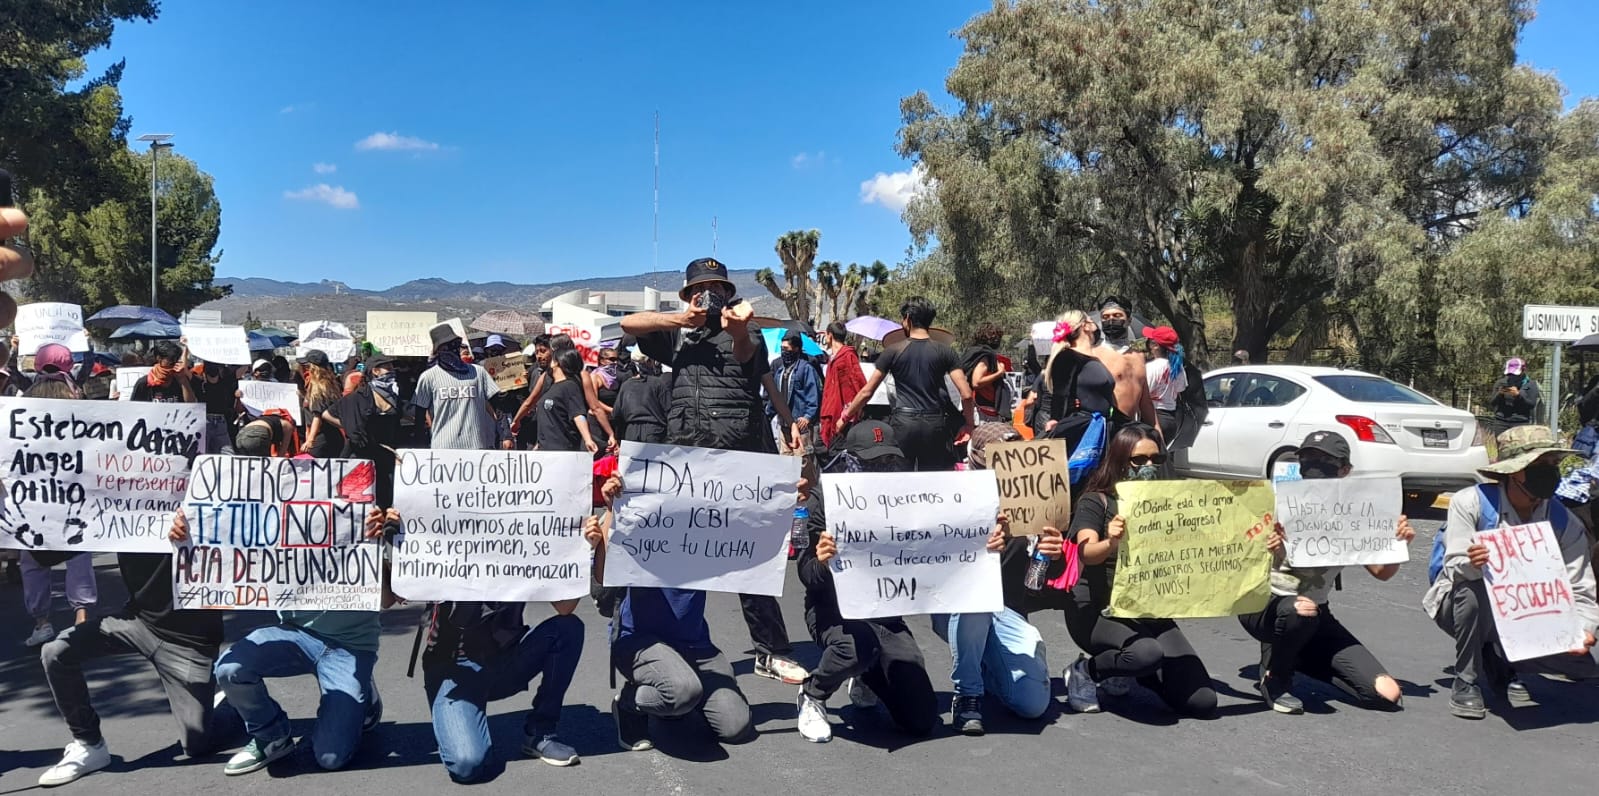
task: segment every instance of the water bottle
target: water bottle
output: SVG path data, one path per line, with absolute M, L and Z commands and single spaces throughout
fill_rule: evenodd
M 793 518 L 790 535 L 790 545 L 792 553 L 796 554 L 809 546 L 808 527 L 807 529 L 809 516 L 808 507 L 802 505 L 795 508 L 793 514 Z
M 1024 578 L 1024 587 L 1031 591 L 1042 591 L 1045 587 L 1050 560 L 1038 549 L 1036 539 L 1032 546 L 1033 550 Z

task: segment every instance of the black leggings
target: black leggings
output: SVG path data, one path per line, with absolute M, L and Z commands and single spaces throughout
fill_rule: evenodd
M 1263 665 L 1275 683 L 1288 683 L 1296 671 L 1339 688 L 1367 706 L 1387 706 L 1392 705 L 1376 689 L 1376 680 L 1387 673 L 1380 663 L 1331 613 L 1328 605 L 1321 605 L 1316 616 L 1300 616 L 1294 606 L 1296 597 L 1274 595 L 1263 611 L 1238 617 L 1241 625 L 1253 637 L 1269 647 L 1263 651 Z
M 1097 682 L 1109 677 L 1122 676 L 1136 678 L 1140 684 L 1153 691 L 1175 712 L 1191 717 L 1208 718 L 1216 712 L 1217 696 L 1204 665 L 1175 622 L 1168 619 L 1119 619 L 1104 616 L 1096 606 L 1084 599 L 1074 599 L 1064 608 L 1065 624 L 1075 644 L 1090 655 L 1088 669 L 1090 676 Z M 1080 584 L 1074 595 L 1087 590 Z
M 915 736 L 929 736 L 938 722 L 938 710 L 935 693 L 917 643 L 902 619 L 871 620 L 848 620 L 815 629 L 813 638 L 822 649 L 821 659 L 802 687 L 807 695 L 825 702 L 850 677 L 859 676 L 880 700 L 897 726 Z

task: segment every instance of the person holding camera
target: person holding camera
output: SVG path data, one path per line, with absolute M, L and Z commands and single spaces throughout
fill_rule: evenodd
M 699 258 L 688 264 L 680 296 L 685 308 L 679 313 L 648 312 L 629 315 L 621 319 L 623 333 L 637 339 L 639 350 L 654 361 L 670 365 L 673 372 L 665 440 L 668 444 L 750 452 L 777 452 L 766 423 L 761 390 L 763 386 L 784 429 L 794 425 L 787 400 L 774 381 L 758 331 L 750 328 L 753 306 L 738 297 L 725 265 L 714 258 Z M 777 599 L 769 596 L 741 595 L 741 602 L 757 653 L 755 674 L 796 686 L 805 679 L 806 671 L 790 658 L 792 649 Z

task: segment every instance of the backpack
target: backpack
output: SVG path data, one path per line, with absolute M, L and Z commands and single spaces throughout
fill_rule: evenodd
M 1499 501 L 1499 490 L 1496 483 L 1475 486 L 1478 491 L 1480 504 L 1478 522 L 1476 530 L 1481 531 L 1497 527 L 1500 519 Z M 1446 546 L 1445 542 L 1447 523 L 1439 528 L 1435 535 L 1428 566 L 1428 584 L 1435 582 L 1441 573 L 1444 563 Z M 1549 519 L 1558 539 L 1564 535 L 1568 527 L 1570 515 L 1565 506 L 1558 499 L 1550 499 Z

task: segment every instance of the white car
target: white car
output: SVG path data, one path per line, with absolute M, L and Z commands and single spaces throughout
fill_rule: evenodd
M 1399 477 L 1405 491 L 1428 503 L 1440 492 L 1462 489 L 1478 482 L 1476 470 L 1489 464 L 1484 435 L 1473 415 L 1443 404 L 1411 388 L 1374 374 L 1326 367 L 1260 365 L 1232 367 L 1206 373 L 1203 384 L 1209 412 L 1192 446 L 1174 456 L 1174 465 L 1180 474 L 1200 478 L 1270 478 L 1279 461 L 1293 461 L 1294 450 L 1312 431 L 1337 431 L 1350 443 L 1355 471 L 1362 475 Z

